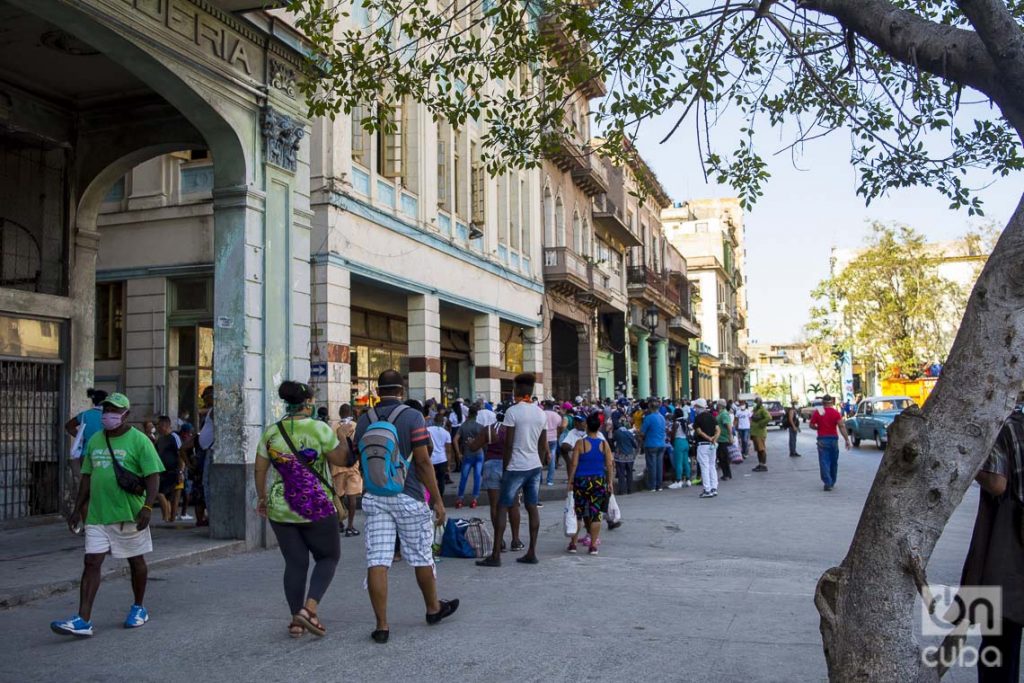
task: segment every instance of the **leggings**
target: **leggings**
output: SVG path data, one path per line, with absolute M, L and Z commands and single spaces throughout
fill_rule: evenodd
M 294 524 L 288 523 L 270 522 L 285 561 L 284 589 L 289 608 L 293 615 L 303 607 L 306 598 L 320 602 L 334 576 L 340 557 L 340 539 L 336 517 L 332 516 L 315 522 Z M 306 584 L 310 553 L 315 563 L 309 582 L 309 590 L 306 594 Z
M 672 457 L 676 481 L 689 480 L 691 477 L 691 472 L 688 440 L 683 438 L 675 438 L 673 445 L 673 452 Z
M 442 463 L 438 463 L 433 465 L 438 488 L 440 494 L 443 498 L 445 492 L 446 476 L 449 470 L 449 463 L 446 461 Z
M 484 458 L 483 453 L 475 455 L 468 455 L 463 458 L 457 496 L 460 500 L 464 495 L 470 471 L 471 469 L 473 473 L 473 498 L 478 498 L 480 489 L 482 470 Z

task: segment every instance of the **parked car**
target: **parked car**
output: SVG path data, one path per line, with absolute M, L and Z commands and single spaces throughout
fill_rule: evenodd
M 897 416 L 905 409 L 916 404 L 913 399 L 907 396 L 877 396 L 863 399 L 858 405 L 854 417 L 847 419 L 845 423 L 854 446 L 859 446 L 862 440 L 874 440 L 879 449 L 885 449 L 888 439 L 888 428 Z
M 800 416 L 804 423 L 809 422 L 811 416 L 815 410 L 823 405 L 823 402 L 821 398 L 817 398 L 812 400 L 809 404 L 800 408 Z
M 769 424 L 784 428 L 785 409 L 780 401 L 774 400 L 768 400 L 763 402 L 771 417 Z

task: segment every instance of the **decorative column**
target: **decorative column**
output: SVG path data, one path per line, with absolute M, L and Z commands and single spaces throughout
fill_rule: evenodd
M 624 324 L 624 351 L 625 373 L 625 396 L 628 398 L 633 398 L 633 392 L 632 355 L 631 338 L 629 320 L 629 314 L 626 312 Z
M 428 295 L 410 294 L 407 299 L 408 321 L 409 389 L 409 397 L 421 400 L 432 398 L 440 400 L 441 396 L 440 326 L 439 300 L 436 295 Z
M 534 395 L 542 399 L 546 398 L 544 380 L 544 345 L 542 341 L 544 337 L 544 327 L 525 328 L 523 332 L 524 336 L 524 357 L 523 364 L 525 372 L 533 373 L 537 379 L 534 391 Z
M 313 309 L 314 321 L 310 379 L 317 396 L 318 403 L 326 405 L 332 418 L 337 415 L 340 406 L 351 401 L 351 306 L 351 275 L 349 270 L 334 262 L 326 254 L 315 258 L 314 274 Z
M 597 398 L 596 383 L 595 377 L 596 373 L 596 330 L 591 322 L 576 324 L 578 344 L 578 377 L 580 394 L 592 399 Z M 570 400 L 576 397 L 566 397 Z
M 671 396 L 671 389 L 669 384 L 668 339 L 658 339 L 655 344 L 655 371 L 656 393 L 658 397 L 664 398 Z
M 499 315 L 488 313 L 475 316 L 474 321 L 474 338 L 473 342 L 474 352 L 475 377 L 474 384 L 475 394 L 474 398 L 480 397 L 488 401 L 497 402 L 500 398 L 501 345 L 500 326 L 500 320 Z
M 644 399 L 650 397 L 651 393 L 650 363 L 648 346 L 650 336 L 650 332 L 637 330 L 637 335 L 638 339 L 637 348 L 638 378 L 637 398 Z

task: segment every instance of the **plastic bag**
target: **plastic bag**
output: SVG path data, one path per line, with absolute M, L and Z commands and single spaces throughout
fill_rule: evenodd
M 577 533 L 577 520 L 574 505 L 574 497 L 571 491 L 567 495 L 564 512 L 564 527 L 566 536 L 571 537 Z
M 607 517 L 607 521 L 613 524 L 617 523 L 621 521 L 621 512 L 614 494 L 611 494 L 608 504 Z
M 735 441 L 728 444 L 728 452 L 730 460 L 732 464 L 741 464 L 744 460 L 739 446 Z

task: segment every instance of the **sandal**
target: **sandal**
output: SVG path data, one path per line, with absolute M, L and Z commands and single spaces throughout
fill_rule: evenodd
M 346 537 L 352 537 L 359 536 L 360 532 L 353 527 L 349 527 L 345 530 L 344 535 Z
M 515 552 L 516 551 L 520 551 L 525 549 L 525 545 L 520 541 L 514 541 L 511 545 L 511 550 Z
M 315 636 L 322 637 L 326 634 L 326 630 L 315 613 L 311 613 L 307 608 L 301 608 L 294 616 L 294 621 L 298 623 Z
M 304 626 L 300 623 L 294 620 L 288 625 L 288 632 L 290 637 L 294 639 L 300 638 L 305 635 L 306 631 Z

